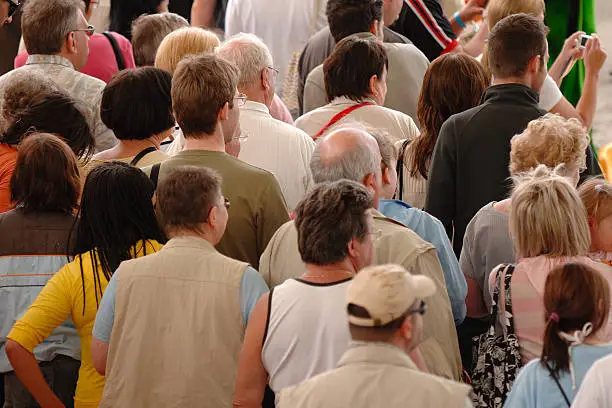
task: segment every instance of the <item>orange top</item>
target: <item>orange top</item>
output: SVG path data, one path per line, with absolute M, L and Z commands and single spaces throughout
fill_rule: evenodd
M 17 149 L 14 147 L 0 142 L 0 213 L 11 210 L 14 206 L 10 198 L 10 181 L 15 167 L 18 154 Z

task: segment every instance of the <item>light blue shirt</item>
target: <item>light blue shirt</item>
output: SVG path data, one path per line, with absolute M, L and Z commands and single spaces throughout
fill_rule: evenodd
M 99 340 L 108 343 L 110 339 L 114 321 L 117 283 L 118 271 L 113 274 L 104 293 L 96 318 L 93 330 L 93 336 Z M 260 297 L 270 290 L 261 275 L 249 265 L 245 270 L 241 281 L 240 292 L 241 308 L 244 323 L 246 327 L 252 311 Z
M 378 210 L 385 216 L 403 224 L 412 230 L 424 240 L 435 246 L 440 263 L 443 270 L 454 319 L 456 325 L 461 324 L 466 316 L 466 306 L 465 301 L 467 294 L 467 284 L 443 225 L 437 218 L 421 210 L 412 207 L 402 201 L 381 199 Z
M 540 358 L 531 361 L 522 368 L 514 383 L 503 408 L 561 408 L 567 406 L 562 394 L 555 382 L 550 376 L 548 371 L 540 362 Z M 581 345 L 573 348 L 571 361 L 576 379 L 576 389 L 572 390 L 572 379 L 569 371 L 560 372 L 559 381 L 569 400 L 573 401 L 588 370 L 595 361 L 612 353 L 612 344 L 605 345 Z

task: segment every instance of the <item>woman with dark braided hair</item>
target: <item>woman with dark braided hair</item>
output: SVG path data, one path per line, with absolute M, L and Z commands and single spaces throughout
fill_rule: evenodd
M 41 406 L 55 406 L 60 402 L 45 382 L 32 353 L 33 349 L 66 319 L 71 318 L 81 339 L 81 364 L 75 397 L 75 407 L 98 407 L 104 386 L 104 377 L 98 374 L 93 365 L 91 354 L 91 340 L 94 321 L 101 298 L 112 275 L 121 262 L 156 252 L 160 249 L 165 238 L 158 225 L 152 201 L 155 188 L 147 176 L 138 169 L 125 163 L 109 162 L 101 165 L 90 172 L 86 180 L 79 212 L 79 223 L 73 228 L 74 244 L 69 252 L 75 258 L 52 277 L 29 309 L 16 323 L 8 336 L 6 351 L 16 373 Z

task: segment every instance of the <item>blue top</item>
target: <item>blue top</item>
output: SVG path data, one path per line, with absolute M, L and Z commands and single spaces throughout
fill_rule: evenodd
M 514 383 L 503 408 L 563 408 L 568 406 L 554 380 L 550 376 L 548 370 L 540 362 L 540 358 L 531 361 L 521 369 Z M 573 348 L 571 362 L 575 373 L 576 383 L 576 389 L 572 391 L 572 379 L 569 371 L 561 372 L 559 381 L 569 400 L 573 401 L 588 370 L 595 361 L 612 353 L 612 344 L 604 345 L 581 345 Z
M 383 215 L 407 226 L 423 239 L 435 246 L 439 260 L 443 270 L 454 319 L 456 325 L 461 324 L 466 316 L 466 306 L 465 301 L 467 294 L 467 284 L 443 225 L 438 219 L 424 211 L 414 208 L 401 201 L 380 199 L 379 210 Z
M 109 282 L 102 298 L 93 329 L 93 336 L 99 340 L 107 343 L 109 343 L 114 322 L 117 281 L 118 271 L 116 271 Z M 261 275 L 249 265 L 245 270 L 242 277 L 240 291 L 241 307 L 244 323 L 246 327 L 252 311 L 260 297 L 267 293 L 269 289 Z

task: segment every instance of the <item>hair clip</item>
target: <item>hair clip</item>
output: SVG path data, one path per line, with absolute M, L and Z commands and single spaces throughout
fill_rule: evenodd
M 557 323 L 559 323 L 560 318 L 558 314 L 553 312 L 553 313 L 550 314 L 549 319 L 549 320 L 553 321 Z

